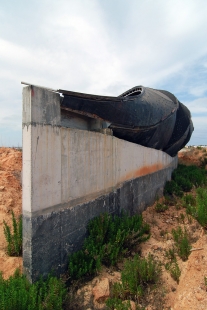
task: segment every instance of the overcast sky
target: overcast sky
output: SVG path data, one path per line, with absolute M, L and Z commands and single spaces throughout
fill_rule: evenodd
M 18 0 L 2 0 L 0 4 L 0 146 L 22 146 L 21 130 L 22 96 L 22 81 L 57 89 L 62 89 L 104 95 L 118 95 L 130 88 L 140 85 L 167 90 L 171 92 L 190 109 L 195 129 L 189 144 L 207 144 L 207 0 L 76 0 Z

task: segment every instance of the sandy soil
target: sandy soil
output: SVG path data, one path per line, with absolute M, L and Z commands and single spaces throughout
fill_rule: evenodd
M 21 269 L 22 267 L 22 258 L 16 257 L 9 257 L 6 253 L 6 242 L 3 230 L 3 220 L 11 226 L 11 211 L 13 210 L 15 216 L 19 216 L 22 211 L 22 198 L 21 179 L 22 157 L 22 152 L 15 149 L 2 147 L 0 150 L 0 269 L 3 273 L 4 278 L 8 278 L 11 274 L 12 275 L 17 267 Z
M 151 227 L 151 238 L 134 251 L 133 255 L 140 249 L 143 257 L 150 253 L 163 264 L 161 280 L 157 289 L 148 295 L 147 310 L 171 309 L 172 310 L 190 310 L 207 309 L 207 291 L 204 282 L 204 276 L 207 276 L 207 235 L 203 228 L 193 219 L 186 216 L 185 210 L 180 204 L 175 204 L 163 213 L 157 213 L 155 210 L 155 205 L 148 208 L 143 214 L 145 221 L 149 223 Z M 3 220 L 11 225 L 11 210 L 13 210 L 16 216 L 21 215 L 21 177 L 22 155 L 21 151 L 9 148 L 0 148 L 0 270 L 5 278 L 9 277 L 17 267 L 22 269 L 22 258 L 10 257 L 6 254 L 6 244 L 3 229 Z M 177 257 L 178 263 L 181 270 L 181 275 L 179 283 L 172 279 L 169 273 L 164 266 L 167 261 L 165 251 L 173 246 L 172 229 L 178 226 L 185 227 L 189 233 L 193 250 L 185 263 Z M 92 298 L 92 290 L 96 282 L 103 277 L 107 277 L 112 281 L 120 280 L 120 273 L 113 270 L 108 270 L 104 268 L 102 272 L 94 279 L 83 286 L 78 292 L 74 292 L 82 306 L 76 309 L 90 309 L 103 308 L 103 305 L 94 306 L 91 302 Z M 201 161 L 201 157 L 205 157 L 207 153 L 203 150 L 196 149 L 179 153 L 179 161 L 183 163 L 200 165 Z

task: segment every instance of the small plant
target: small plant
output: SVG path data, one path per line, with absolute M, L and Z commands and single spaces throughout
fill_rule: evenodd
M 185 217 L 185 216 L 182 212 L 180 215 L 180 220 L 184 225 Z
M 164 194 L 165 196 L 169 195 L 173 195 L 173 194 L 179 197 L 182 197 L 183 193 L 179 186 L 178 185 L 174 180 L 170 180 L 172 181 L 167 181 L 165 185 L 164 192 Z
M 185 228 L 184 232 L 180 226 L 177 229 L 173 229 L 172 232 L 173 238 L 175 242 L 177 248 L 178 254 L 184 262 L 185 261 L 187 260 L 189 255 L 190 255 L 191 245 L 190 245 L 186 229 Z
M 176 204 L 177 200 L 175 196 L 169 195 L 165 195 L 164 197 L 164 201 L 166 205 L 170 206 L 174 206 Z
M 192 224 L 192 219 L 193 219 L 191 215 L 189 214 L 187 214 L 188 223 L 191 224 Z
M 160 264 L 154 260 L 153 256 L 149 254 L 147 258 L 140 258 L 137 254 L 132 261 L 128 260 L 125 263 L 124 268 L 121 275 L 123 287 L 129 290 L 131 294 L 137 295 L 139 296 L 143 295 L 144 291 L 144 286 L 145 288 L 148 284 L 152 284 L 156 283 L 159 277 L 161 270 Z
M 124 254 L 137 243 L 147 240 L 149 237 L 149 225 L 143 222 L 142 216 L 138 215 L 130 217 L 126 215 L 119 216 L 112 216 L 107 214 L 103 214 L 89 222 L 88 228 L 89 234 L 88 238 L 85 239 L 83 249 L 69 256 L 69 274 L 72 279 L 77 279 L 87 274 L 93 274 L 101 268 L 101 264 L 110 265 L 115 265 L 120 258 Z
M 126 260 L 124 267 L 121 274 L 122 283 L 114 283 L 111 290 L 111 297 L 107 300 L 106 304 L 110 309 L 114 309 L 118 305 L 125 300 L 130 299 L 136 301 L 140 299 L 140 298 L 144 296 L 145 290 L 148 286 L 157 283 L 160 276 L 161 270 L 160 263 L 154 260 L 153 256 L 149 254 L 147 258 L 141 258 L 137 255 L 131 260 Z M 114 308 L 111 308 L 113 304 Z
M 155 211 L 158 213 L 166 211 L 168 208 L 168 206 L 162 203 L 157 202 L 155 206 Z
M 194 198 L 192 194 L 187 194 L 183 197 L 183 201 L 184 207 L 190 206 L 194 206 L 196 205 L 196 201 L 195 196 Z
M 176 259 L 173 260 L 173 261 L 166 264 L 165 266 L 166 270 L 168 270 L 169 271 L 172 278 L 178 283 L 179 283 L 179 279 L 181 274 L 181 272 Z
M 0 309 L 3 310 L 41 310 L 61 310 L 66 294 L 66 289 L 62 282 L 58 279 L 50 275 L 46 281 L 40 280 L 32 284 L 29 283 L 25 276 L 20 274 L 19 270 L 16 270 L 15 274 L 8 279 L 9 280 L 4 280 L 0 272 Z
M 207 277 L 205 275 L 204 277 L 204 283 L 207 291 Z
M 198 188 L 197 190 L 197 194 L 196 201 L 197 199 L 197 204 L 196 213 L 195 211 L 194 216 L 203 227 L 207 228 L 207 189 L 203 188 Z
M 19 218 L 19 220 L 16 219 L 12 210 L 12 228 L 13 232 L 11 232 L 11 229 L 8 224 L 4 221 L 3 220 L 4 228 L 4 233 L 7 243 L 7 252 L 9 256 L 21 256 L 22 252 L 22 217 Z
M 174 248 L 170 249 L 165 251 L 165 255 L 168 259 L 172 261 L 176 259 L 175 250 Z
M 112 310 L 116 309 L 117 310 L 129 310 L 131 308 L 130 305 L 130 301 L 128 301 L 124 303 L 123 302 L 121 299 L 117 298 L 109 298 L 106 303 L 107 307 L 107 309 Z

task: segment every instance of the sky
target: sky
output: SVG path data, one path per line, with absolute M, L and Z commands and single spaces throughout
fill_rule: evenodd
M 135 86 L 142 85 L 148 87 L 167 90 L 171 92 L 190 109 L 195 129 L 188 145 L 207 145 L 207 0 L 76 0 L 18 0 L 0 1 L 0 146 L 22 146 L 22 81 L 55 89 L 63 89 L 94 94 L 116 96 Z

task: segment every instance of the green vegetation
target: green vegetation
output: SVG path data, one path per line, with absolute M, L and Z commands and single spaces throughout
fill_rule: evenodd
M 120 307 L 123 301 L 128 299 L 136 301 L 140 298 L 144 296 L 147 287 L 156 283 L 159 279 L 161 271 L 161 267 L 159 262 L 155 261 L 152 255 L 150 255 L 146 258 L 141 258 L 137 255 L 131 260 L 126 260 L 125 264 L 121 274 L 122 283 L 114 283 L 111 290 L 111 297 L 107 300 L 106 304 L 109 309 L 117 309 L 118 305 Z
M 173 247 L 174 248 L 165 251 L 165 256 L 171 261 L 175 260 L 176 258 L 175 252 L 175 248 Z
M 189 255 L 190 255 L 191 245 L 190 245 L 186 229 L 185 228 L 184 232 L 180 226 L 177 229 L 173 229 L 172 232 L 173 238 L 175 242 L 175 244 L 177 248 L 178 254 L 183 261 L 185 261 L 187 260 Z
M 206 291 L 207 289 L 207 277 L 205 275 L 204 278 L 204 283 L 206 287 Z
M 189 192 L 192 188 L 193 186 L 198 187 L 202 185 L 206 184 L 206 173 L 204 169 L 201 169 L 195 166 L 192 166 L 178 165 L 178 168 L 173 172 L 172 176 L 172 180 L 167 182 L 164 190 L 164 194 L 168 196 L 170 195 L 174 195 L 179 197 L 183 197 L 183 192 Z
M 66 289 L 64 285 L 60 280 L 55 277 L 49 276 L 46 281 L 40 280 L 33 284 L 30 284 L 27 280 L 25 276 L 20 274 L 18 270 L 17 270 L 14 275 L 9 278 L 8 280 L 4 280 L 0 272 L 0 310 L 61 310 L 66 294 Z
M 19 218 L 19 220 L 16 219 L 12 210 L 12 230 L 9 226 L 5 221 L 3 221 L 4 227 L 4 233 L 7 243 L 7 252 L 9 256 L 21 256 L 22 252 L 22 217 Z M 13 229 L 13 233 L 12 231 Z
M 159 213 L 162 212 L 166 211 L 168 208 L 169 207 L 165 204 L 157 202 L 155 206 L 155 211 Z
M 187 194 L 183 197 L 183 201 L 184 207 L 188 208 L 186 207 L 190 206 L 195 206 L 196 204 L 196 198 L 192 196 L 194 195 L 191 194 Z
M 196 207 L 196 211 L 194 214 L 195 217 L 198 221 L 203 227 L 207 228 L 207 189 L 205 188 L 198 188 L 197 191 L 196 201 L 197 203 Z
M 131 217 L 123 214 L 121 217 L 104 214 L 90 221 L 88 228 L 89 235 L 85 240 L 83 249 L 69 256 L 69 275 L 71 279 L 77 279 L 82 277 L 85 275 L 89 275 L 93 274 L 100 269 L 102 264 L 109 266 L 111 265 L 115 265 L 122 255 L 127 252 L 129 248 L 133 247 L 133 245 L 146 240 L 149 238 L 149 224 L 144 223 L 141 215 L 136 215 Z
M 177 262 L 176 258 L 173 258 L 172 260 L 165 265 L 166 270 L 168 270 L 169 271 L 172 278 L 178 283 L 179 283 L 179 280 L 181 273 L 180 269 Z
M 186 212 L 187 214 L 192 216 L 205 228 L 207 228 L 207 189 L 199 187 L 196 191 L 196 197 L 195 201 L 190 201 L 192 202 L 184 205 L 185 207 L 186 205 Z

